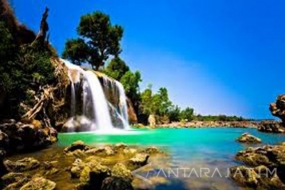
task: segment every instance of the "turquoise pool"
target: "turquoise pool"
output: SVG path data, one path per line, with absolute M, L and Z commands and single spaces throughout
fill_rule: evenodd
M 102 144 L 110 144 L 123 142 L 123 143 L 132 145 L 155 146 L 159 147 L 169 152 L 171 158 L 168 164 L 170 169 L 164 173 L 162 172 L 159 174 L 170 179 L 171 183 L 167 185 L 162 185 L 155 188 L 158 189 L 168 189 L 166 190 L 177 189 L 236 189 L 239 187 L 227 176 L 228 168 L 239 164 L 234 158 L 235 154 L 240 150 L 244 149 L 248 146 L 235 141 L 239 136 L 246 132 L 247 132 L 262 139 L 263 144 L 276 144 L 285 141 L 285 135 L 279 134 L 274 134 L 262 133 L 254 129 L 230 128 L 198 128 L 196 129 L 167 129 L 145 130 L 135 130 L 127 133 L 115 134 L 78 133 L 68 134 L 59 134 L 59 146 L 66 146 L 77 140 L 81 140 L 91 145 Z M 168 175 L 168 173 L 171 169 L 173 175 Z M 204 174 L 208 171 L 207 175 Z

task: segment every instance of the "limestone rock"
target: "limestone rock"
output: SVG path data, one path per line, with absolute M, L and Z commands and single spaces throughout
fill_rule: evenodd
M 156 126 L 156 120 L 155 115 L 151 115 L 153 114 L 149 115 L 148 120 L 148 121 L 150 128 L 155 128 Z
M 111 173 L 112 176 L 115 177 L 119 177 L 124 179 L 130 182 L 133 180 L 133 176 L 130 170 L 128 170 L 124 164 L 118 163 L 114 166 L 113 167 Z
M 29 157 L 22 159 L 15 162 L 8 160 L 5 161 L 4 164 L 9 171 L 17 172 L 21 172 L 35 169 L 39 167 L 40 166 L 40 162 L 37 160 L 33 158 Z
M 237 139 L 238 142 L 252 144 L 257 144 L 262 142 L 261 139 L 258 138 L 254 136 L 247 133 L 243 133 L 245 134 L 241 134 L 243 135 Z
M 138 168 L 143 166 L 146 165 L 149 157 L 149 155 L 144 153 L 138 153 L 128 161 L 129 165 L 130 168 L 135 169 L 133 168 Z
M 115 151 L 111 148 L 113 147 L 107 146 L 104 147 L 94 148 L 87 151 L 86 152 L 87 154 L 100 156 L 104 157 L 107 156 L 111 156 L 115 154 Z
M 38 189 L 43 190 L 54 190 L 56 187 L 56 183 L 52 181 L 46 179 L 42 177 L 38 177 L 34 178 L 29 182 L 25 184 L 25 185 L 20 188 L 20 190 L 40 190 Z
M 275 133 L 285 133 L 285 129 L 282 123 L 281 122 L 273 121 L 263 121 L 261 122 L 260 122 L 258 126 L 258 130 L 262 132 Z

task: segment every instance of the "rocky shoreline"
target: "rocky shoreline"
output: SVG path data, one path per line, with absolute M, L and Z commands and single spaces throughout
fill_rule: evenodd
M 280 145 L 267 145 L 260 147 L 254 148 L 250 147 L 245 150 L 238 152 L 234 158 L 239 161 L 246 165 L 244 165 L 231 168 L 231 176 L 233 180 L 243 187 L 247 187 L 257 189 L 285 189 L 285 143 L 281 143 Z
M 76 189 L 81 190 L 92 189 L 113 190 L 111 189 L 124 190 L 140 189 L 144 183 L 136 176 L 136 171 L 142 169 L 144 172 L 155 169 L 150 166 L 146 168 L 141 168 L 150 162 L 154 163 L 168 158 L 167 154 L 154 147 L 146 147 L 144 148 L 132 146 L 128 146 L 124 144 L 109 145 L 94 147 L 87 145 L 80 140 L 65 148 L 66 149 L 55 147 L 43 150 L 40 154 L 20 155 L 4 159 L 0 156 L 0 170 L 3 175 L 0 180 L 0 189 L 22 189 L 20 190 L 37 189 L 49 190 L 58 189 Z M 160 180 L 154 179 L 154 184 Z

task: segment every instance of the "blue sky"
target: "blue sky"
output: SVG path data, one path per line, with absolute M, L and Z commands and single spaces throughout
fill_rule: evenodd
M 142 90 L 151 82 L 155 90 L 162 86 L 167 88 L 172 101 L 182 107 L 191 106 L 199 113 L 206 114 L 219 114 L 240 115 L 253 118 L 270 118 L 272 114 L 268 111 L 269 103 L 275 101 L 277 95 L 285 92 L 285 82 L 284 78 L 285 66 L 285 0 L 270 1 L 266 0 L 241 0 L 237 1 L 219 0 L 130 0 L 90 0 L 86 1 L 74 0 L 11 0 L 19 20 L 34 30 L 38 31 L 41 15 L 47 5 L 50 9 L 50 14 L 48 20 L 50 27 L 50 40 L 60 54 L 63 50 L 67 38 L 77 37 L 76 30 L 81 15 L 99 10 L 110 15 L 112 23 L 122 25 L 125 29 L 122 44 L 123 50 L 122 57 L 133 70 L 141 70 L 143 81 L 141 85 Z

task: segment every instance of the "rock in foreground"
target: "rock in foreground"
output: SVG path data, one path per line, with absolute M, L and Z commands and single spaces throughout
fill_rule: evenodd
M 255 148 L 249 148 L 243 151 L 237 152 L 236 159 L 243 162 L 246 166 L 240 166 L 231 168 L 231 176 L 235 181 L 243 186 L 260 189 L 285 189 L 285 145 L 284 143 L 280 145 L 270 146 L 269 145 L 261 147 Z
M 1 188 L 6 189 L 18 189 L 22 190 L 31 189 L 40 189 L 44 190 L 61 189 L 70 189 L 85 190 L 89 189 L 116 190 L 130 190 L 135 189 L 139 185 L 137 182 L 137 176 L 131 172 L 148 164 L 148 159 L 151 158 L 151 163 L 160 163 L 162 159 L 166 157 L 165 153 L 155 147 L 151 147 L 141 148 L 122 144 L 93 147 L 87 145 L 80 140 L 65 148 L 55 147 L 49 149 L 45 149 L 43 153 L 35 154 L 35 158 L 27 157 L 23 157 L 19 160 L 13 159 L 13 157 L 4 161 L 5 165 L 3 166 L 11 173 L 6 174 L 0 179 L 4 182 Z M 156 169 L 154 166 L 148 166 L 147 170 L 152 171 Z M 18 159 L 19 159 L 19 156 L 14 156 Z

